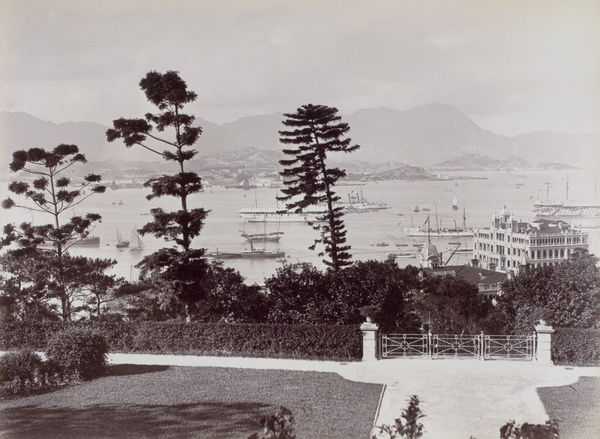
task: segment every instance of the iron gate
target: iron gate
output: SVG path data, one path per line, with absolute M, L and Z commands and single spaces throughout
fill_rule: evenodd
M 379 341 L 379 357 L 383 359 L 404 357 L 423 358 L 465 358 L 488 359 L 510 359 L 533 360 L 536 354 L 536 335 L 486 335 L 482 333 L 478 335 L 436 334 L 381 334 Z

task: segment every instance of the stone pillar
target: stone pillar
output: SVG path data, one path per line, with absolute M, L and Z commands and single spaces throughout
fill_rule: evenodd
M 536 361 L 541 364 L 553 365 L 551 357 L 551 346 L 552 334 L 556 331 L 550 326 L 545 324 L 544 320 L 540 320 L 539 325 L 535 326 L 535 328 L 537 335 L 537 344 Z
M 363 352 L 362 361 L 378 360 L 377 343 L 378 325 L 367 321 L 368 322 L 363 323 L 360 328 L 362 332 L 363 338 L 362 340 L 363 344 Z

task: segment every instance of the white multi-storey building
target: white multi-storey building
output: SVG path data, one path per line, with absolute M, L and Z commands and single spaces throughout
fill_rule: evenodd
M 538 219 L 530 223 L 516 220 L 505 207 L 493 215 L 491 227 L 474 229 L 474 245 L 473 256 L 481 267 L 489 269 L 516 273 L 522 268 L 528 265 L 535 266 L 553 265 L 566 260 L 576 248 L 589 249 L 588 232 L 573 228 L 570 224 L 561 220 Z

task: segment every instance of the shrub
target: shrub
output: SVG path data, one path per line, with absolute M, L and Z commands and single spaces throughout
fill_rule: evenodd
M 552 337 L 552 357 L 554 362 L 558 364 L 573 364 L 581 366 L 600 365 L 600 330 L 590 329 L 560 328 L 555 328 L 555 332 Z
M 44 362 L 37 354 L 30 350 L 21 350 L 23 351 L 7 353 L 0 358 L 0 383 L 2 387 L 3 393 L 8 394 L 28 393 L 31 389 L 45 385 L 44 372 Z
M 107 362 L 108 347 L 104 337 L 99 331 L 90 328 L 82 327 L 68 327 L 54 336 L 50 341 L 47 350 L 48 361 L 57 367 L 61 374 L 67 376 L 78 377 L 82 379 L 90 379 L 101 375 Z
M 554 421 L 548 421 L 544 424 L 534 424 L 524 423 L 518 426 L 514 420 L 501 427 L 500 432 L 500 439 L 526 439 L 530 438 L 537 439 L 559 439 L 558 424 Z
M 260 421 L 262 428 L 260 432 L 254 433 L 247 438 L 250 439 L 296 439 L 295 424 L 295 420 L 290 410 L 282 406 L 276 413 L 268 418 L 264 418 Z

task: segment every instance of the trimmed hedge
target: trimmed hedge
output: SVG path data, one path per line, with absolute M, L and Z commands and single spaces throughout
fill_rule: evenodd
M 48 342 L 57 331 L 73 326 L 84 326 L 99 330 L 105 338 L 111 352 L 138 352 L 164 354 L 182 354 L 279 358 L 293 358 L 331 360 L 359 360 L 362 355 L 362 335 L 359 326 L 319 325 L 243 324 L 209 323 L 172 321 L 174 322 L 127 322 L 107 323 L 97 322 L 75 323 L 10 323 L 0 326 L 2 333 L 0 350 L 12 350 L 26 348 L 37 350 L 45 350 Z
M 600 330 L 590 329 L 555 328 L 555 332 L 552 337 L 552 355 L 553 361 L 557 364 L 572 364 L 582 366 L 600 365 Z

